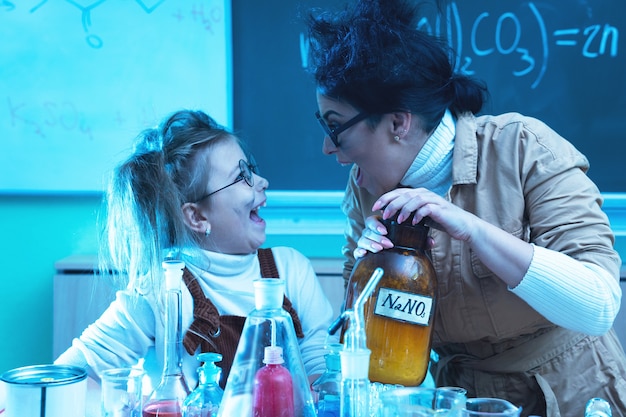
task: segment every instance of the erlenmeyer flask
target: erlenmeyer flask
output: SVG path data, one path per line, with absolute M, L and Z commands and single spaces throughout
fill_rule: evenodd
M 181 261 L 168 260 L 162 263 L 165 271 L 166 308 L 164 346 L 164 367 L 160 383 L 147 399 L 142 412 L 143 417 L 182 417 L 182 406 L 183 402 L 190 392 L 182 371 L 181 302 L 181 284 L 183 271 L 185 264 Z
M 267 367 L 265 362 L 271 362 L 265 356 L 267 347 L 270 353 L 282 351 L 281 374 L 285 369 L 290 373 L 293 392 L 293 413 L 290 412 L 290 407 L 284 407 L 285 414 L 279 414 L 274 417 L 315 417 L 315 410 L 309 386 L 291 316 L 282 308 L 285 283 L 283 279 L 271 278 L 264 278 L 254 281 L 255 299 L 255 308 L 246 319 L 227 382 L 224 395 L 218 416 L 229 417 L 233 416 L 252 417 L 254 406 L 264 399 L 255 398 L 255 377 L 261 368 Z M 265 383 L 276 380 L 286 382 L 288 378 L 264 378 Z M 256 390 L 262 394 L 267 390 Z

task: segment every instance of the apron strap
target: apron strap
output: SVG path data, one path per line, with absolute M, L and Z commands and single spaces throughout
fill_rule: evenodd
M 194 308 L 193 313 L 194 320 L 186 332 L 183 339 L 183 345 L 185 349 L 190 355 L 194 355 L 198 347 L 202 345 L 202 351 L 216 351 L 217 347 L 213 341 L 220 333 L 220 316 L 218 310 L 210 300 L 206 298 L 195 276 L 186 268 L 183 270 L 183 280 L 192 295 Z

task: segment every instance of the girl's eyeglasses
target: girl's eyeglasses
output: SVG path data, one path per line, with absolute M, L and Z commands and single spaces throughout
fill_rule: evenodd
M 206 194 L 196 201 L 197 203 L 212 195 L 229 187 L 242 181 L 245 181 L 250 187 L 254 187 L 254 178 L 253 174 L 257 172 L 255 164 L 253 165 L 242 159 L 240 159 L 239 162 L 240 173 L 233 182 L 216 190 Z

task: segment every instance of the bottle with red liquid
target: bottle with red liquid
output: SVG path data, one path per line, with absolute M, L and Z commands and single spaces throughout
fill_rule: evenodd
M 262 278 L 254 282 L 255 309 L 247 316 L 226 385 L 218 417 L 230 417 L 234 416 L 251 417 L 315 417 L 316 413 L 310 389 L 292 319 L 288 312 L 282 308 L 285 284 L 284 279 L 272 278 Z
M 165 271 L 166 305 L 164 345 L 164 367 L 160 383 L 147 399 L 142 411 L 142 417 L 182 417 L 182 404 L 190 392 L 182 371 L 182 352 L 181 285 L 183 271 L 185 264 L 181 261 L 168 260 L 162 263 Z
M 253 400 L 253 417 L 294 417 L 294 409 L 293 386 L 291 374 L 283 365 L 282 348 L 278 346 L 269 346 L 265 348 L 265 355 L 263 361 L 266 365 L 257 371 L 254 379 Z

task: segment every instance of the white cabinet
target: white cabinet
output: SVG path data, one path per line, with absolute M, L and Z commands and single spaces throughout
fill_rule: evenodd
M 73 338 L 79 336 L 86 327 L 97 319 L 113 300 L 115 296 L 115 290 L 112 284 L 96 274 L 97 266 L 96 256 L 71 256 L 55 262 L 56 273 L 54 277 L 53 292 L 53 359 L 55 359 L 70 346 Z

